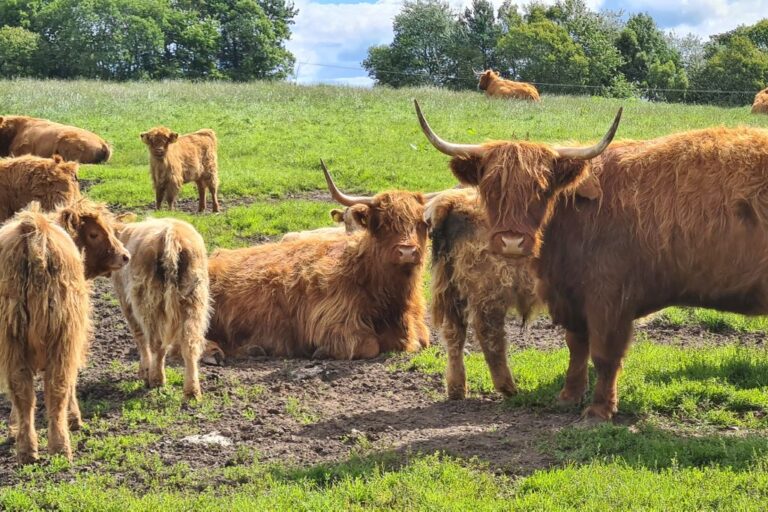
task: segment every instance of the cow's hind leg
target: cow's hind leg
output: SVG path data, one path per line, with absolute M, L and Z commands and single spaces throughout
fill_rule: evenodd
M 475 331 L 491 374 L 495 389 L 506 396 L 511 396 L 517 393 L 517 389 L 507 362 L 507 348 L 504 329 L 504 322 L 507 311 L 503 308 L 492 308 L 481 311 L 476 311 L 472 318 L 472 326 Z
M 17 459 L 22 464 L 32 463 L 38 460 L 38 438 L 35 428 L 34 417 L 36 402 L 34 387 L 34 373 L 27 367 L 20 365 L 12 369 L 9 380 L 9 392 L 12 403 L 12 414 L 16 415 L 17 422 L 16 429 L 16 441 Z
M 198 206 L 198 213 L 204 212 L 206 204 L 206 188 L 205 183 L 201 180 L 196 182 L 198 193 L 198 197 L 199 201 Z
M 212 200 L 212 210 L 215 214 L 220 211 L 220 207 L 218 199 L 218 189 L 219 185 L 218 183 L 218 179 L 215 175 L 208 183 L 208 188 L 211 194 Z
M 166 381 L 165 368 L 166 346 L 165 348 L 159 339 L 152 339 L 150 346 L 152 353 L 151 361 L 148 371 L 148 386 L 151 388 L 160 387 L 164 386 Z
M 68 426 L 68 411 L 70 403 L 69 395 L 73 388 L 75 379 L 56 368 L 47 368 L 44 375 L 44 392 L 48 421 L 48 453 L 53 454 L 61 454 L 71 461 L 72 457 Z
M 69 395 L 68 406 L 68 423 L 70 431 L 77 431 L 81 429 L 83 424 L 82 417 L 76 394 L 76 380 L 72 385 Z
M 619 323 L 613 329 L 607 330 L 605 335 L 596 335 L 590 331 L 590 352 L 597 376 L 593 400 L 592 404 L 585 410 L 585 417 L 609 421 L 618 410 L 617 381 L 622 364 L 622 360 L 628 347 L 632 331 L 632 322 L 630 320 Z
M 581 402 L 587 391 L 589 379 L 588 372 L 588 362 L 590 353 L 588 336 L 584 333 L 579 333 L 572 331 L 566 331 L 566 342 L 569 349 L 569 365 L 566 376 L 564 386 L 558 396 L 558 402 L 565 405 L 577 404 Z
M 201 396 L 201 390 L 199 380 L 199 363 L 202 352 L 205 345 L 205 340 L 192 329 L 185 329 L 183 338 L 180 343 L 182 357 L 184 361 L 185 370 L 183 388 L 185 399 L 199 399 Z
M 441 336 L 444 341 L 447 354 L 446 379 L 446 387 L 448 398 L 452 400 L 460 400 L 466 397 L 467 389 L 466 374 L 464 362 L 464 349 L 467 333 L 467 326 L 459 311 L 452 310 L 445 313 L 441 329 Z

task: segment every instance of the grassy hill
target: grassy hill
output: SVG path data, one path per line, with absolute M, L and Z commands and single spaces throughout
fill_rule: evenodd
M 420 379 L 409 392 L 419 396 L 414 416 L 438 406 L 438 418 L 424 428 L 426 442 L 402 453 L 362 436 L 346 439 L 348 456 L 334 462 L 306 466 L 261 461 L 258 453 L 272 441 L 259 436 L 236 451 L 221 468 L 196 466 L 194 448 L 177 463 L 164 462 L 163 450 L 208 420 L 235 417 L 262 424 L 248 404 L 273 400 L 289 380 L 276 362 L 251 386 L 240 382 L 264 366 L 261 361 L 238 369 L 237 377 L 216 371 L 204 384 L 205 399 L 195 408 L 180 407 L 180 374 L 169 370 L 170 389 L 142 394 L 140 382 L 123 379 L 131 364 L 116 360 L 100 374 L 109 390 L 126 401 L 113 404 L 94 391 L 82 399 L 88 427 L 73 438 L 77 446 L 72 466 L 56 457 L 39 466 L 0 469 L 0 509 L 113 510 L 339 510 L 344 509 L 429 510 L 705 509 L 764 510 L 768 499 L 768 362 L 761 345 L 768 321 L 703 311 L 672 308 L 655 321 L 660 327 L 632 349 L 620 385 L 622 416 L 618 425 L 586 429 L 569 426 L 578 413 L 559 411 L 551 398 L 561 385 L 567 354 L 563 348 L 516 350 L 511 332 L 512 361 L 522 394 L 505 402 L 494 396 L 481 354 L 469 356 L 468 370 L 473 399 L 463 404 L 444 405 L 439 379 L 446 361 L 439 349 L 385 360 L 374 375 L 391 375 L 396 380 Z M 602 136 L 620 105 L 625 109 L 618 138 L 648 138 L 698 127 L 745 124 L 768 127 L 768 116 L 751 116 L 748 108 L 673 105 L 587 97 L 545 96 L 540 104 L 488 100 L 479 93 L 431 89 L 373 90 L 284 84 L 40 82 L 0 80 L 0 114 L 24 114 L 78 125 L 100 134 L 112 144 L 115 154 L 107 165 L 81 167 L 81 177 L 89 183 L 87 194 L 112 206 L 149 215 L 153 197 L 146 150 L 138 134 L 161 123 L 183 134 L 207 126 L 218 133 L 223 214 L 159 213 L 189 220 L 202 232 L 210 248 L 244 246 L 294 230 L 330 225 L 330 204 L 318 163 L 323 157 L 342 188 L 353 193 L 371 193 L 392 188 L 432 191 L 455 185 L 445 157 L 431 148 L 419 130 L 411 100 L 417 98 L 434 129 L 446 138 L 465 143 L 517 137 L 547 142 L 590 142 Z M 472 446 L 488 436 L 496 441 L 491 451 L 522 451 L 525 470 L 500 471 L 486 459 L 442 454 L 441 430 L 451 414 L 482 405 L 495 419 L 478 431 L 469 417 L 454 444 Z M 277 403 L 301 426 L 327 420 L 321 394 L 305 403 L 291 395 Z M 698 334 L 693 344 L 676 343 L 676 330 L 688 326 Z M 516 430 L 527 433 L 523 444 L 512 443 Z M 185 186 L 182 198 L 195 198 L 194 185 Z M 9 446 L 0 448 L 0 460 L 11 461 Z M 0 435 L 6 434 L 5 418 L 0 418 Z M 37 422 L 44 443 L 46 425 Z M 498 424 L 507 430 L 499 441 Z M 357 365 L 363 376 L 373 370 Z

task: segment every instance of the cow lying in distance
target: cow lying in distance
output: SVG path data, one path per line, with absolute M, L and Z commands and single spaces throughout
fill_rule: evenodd
M 490 69 L 478 74 L 479 78 L 478 88 L 484 91 L 488 97 L 496 97 L 520 99 L 528 100 L 536 102 L 540 101 L 539 93 L 535 86 L 529 83 L 512 81 L 501 78 L 499 74 Z
M 46 215 L 42 213 L 38 203 L 34 203 L 0 228 L 0 319 L 4 327 L 0 332 L 0 389 L 9 393 L 12 405 L 9 431 L 16 442 L 19 463 L 30 463 L 38 459 L 38 441 L 34 423 L 35 410 L 34 376 L 44 371 L 44 391 L 48 422 L 48 451 L 52 454 L 63 454 L 68 460 L 72 458 L 69 429 L 78 429 L 82 422 L 76 395 L 77 370 L 84 364 L 90 330 L 90 296 L 86 279 L 117 270 L 129 260 L 129 255 L 111 231 L 109 215 L 102 208 L 87 201 L 79 201 Z
M 38 201 L 44 211 L 53 210 L 57 205 L 69 203 L 80 198 L 79 185 L 77 179 L 78 164 L 74 162 L 65 162 L 58 154 L 51 158 L 44 158 L 27 155 L 15 158 L 0 159 L 0 222 L 5 221 L 32 201 Z
M 156 206 L 159 210 L 164 199 L 168 204 L 170 209 L 174 210 L 179 192 L 183 184 L 193 182 L 197 185 L 199 201 L 198 212 L 204 212 L 206 203 L 206 189 L 210 191 L 212 198 L 212 212 L 219 212 L 218 192 L 219 182 L 217 156 L 217 139 L 213 130 L 203 129 L 181 136 L 165 127 L 159 126 L 141 134 L 142 141 L 147 145 L 150 155 L 150 169 L 156 196 Z
M 755 97 L 751 111 L 754 114 L 768 114 L 768 87 L 759 92 Z
M 486 214 L 480 205 L 475 189 L 445 191 L 429 201 L 425 209 L 425 219 L 430 227 L 432 242 L 432 327 L 439 328 L 448 356 L 446 372 L 447 393 L 450 399 L 464 399 L 467 390 L 464 360 L 464 346 L 469 324 L 473 328 L 488 365 L 496 390 L 508 397 L 515 394 L 517 390 L 507 362 L 507 345 L 504 326 L 507 310 L 515 309 L 525 324 L 539 303 L 534 290 L 535 280 L 529 266 L 492 253 L 487 247 L 489 231 Z
M 169 218 L 165 219 L 151 219 L 135 223 L 117 224 L 116 235 L 130 252 L 132 256 L 131 262 L 121 270 L 112 273 L 112 281 L 122 309 L 136 342 L 140 358 L 139 374 L 150 388 L 165 385 L 165 358 L 168 351 L 174 348 L 180 351 L 185 364 L 184 385 L 184 396 L 188 399 L 200 397 L 199 360 L 206 344 L 204 336 L 207 329 L 210 312 L 206 247 L 200 234 L 189 223 Z
M 365 209 L 366 207 L 362 205 L 356 205 L 342 209 L 335 209 L 331 210 L 330 214 L 333 221 L 344 225 L 333 227 L 323 227 L 312 230 L 285 233 L 281 239 L 281 242 L 290 241 L 328 235 L 333 236 L 344 234 L 349 234 L 363 228 L 355 222 L 353 209 Z
M 35 118 L 24 116 L 2 116 L 0 120 L 0 157 L 17 156 L 28 154 L 49 158 L 57 154 L 69 161 L 75 161 L 85 164 L 95 164 L 107 162 L 112 154 L 108 143 L 92 132 L 77 127 L 61 124 L 44 119 Z
M 339 192 L 325 168 L 327 184 L 334 198 L 345 206 L 363 206 L 354 209 L 356 222 L 365 228 L 353 233 L 268 244 L 237 250 L 218 250 L 208 259 L 214 310 L 207 338 L 219 343 L 228 356 L 256 347 L 268 355 L 303 357 L 309 356 L 342 359 L 372 358 L 387 350 L 415 351 L 429 343 L 429 332 L 424 320 L 425 305 L 421 292 L 423 257 L 426 245 L 427 227 L 423 219 L 424 199 L 422 194 L 398 191 L 384 192 L 372 197 L 352 197 Z

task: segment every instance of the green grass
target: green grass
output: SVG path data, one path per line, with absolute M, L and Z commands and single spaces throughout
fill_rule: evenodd
M 691 308 L 671 307 L 662 311 L 658 317 L 652 321 L 658 325 L 674 327 L 679 327 L 693 325 L 702 327 L 710 332 L 734 332 L 741 333 L 764 332 L 768 331 L 768 317 L 763 316 L 753 317 L 730 313 L 726 313 L 700 308 Z

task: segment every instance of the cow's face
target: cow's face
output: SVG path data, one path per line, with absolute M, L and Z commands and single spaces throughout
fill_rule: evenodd
M 357 205 L 350 209 L 356 223 L 368 231 L 375 241 L 379 258 L 392 265 L 410 268 L 421 264 L 425 252 L 427 236 L 427 225 L 423 218 L 424 205 L 425 201 L 423 195 L 419 193 L 401 192 L 385 192 L 374 196 L 371 206 Z
M 490 226 L 490 242 L 493 252 L 517 257 L 538 255 L 542 242 L 542 232 L 552 212 L 557 195 L 576 190 L 581 196 L 593 198 L 599 197 L 599 189 L 594 188 L 598 184 L 590 177 L 590 162 L 559 158 L 556 152 L 546 145 L 530 143 L 493 143 L 486 146 L 487 152 L 481 157 L 453 157 L 450 165 L 454 174 L 462 183 L 477 186 L 488 213 Z
M 54 155 L 50 161 L 50 168 L 53 174 L 59 178 L 55 180 L 51 180 L 49 186 L 51 190 L 53 189 L 65 192 L 67 197 L 74 201 L 80 199 L 80 189 L 78 179 L 79 164 L 76 162 L 71 162 L 65 161 L 60 155 Z
M 331 210 L 330 215 L 334 222 L 344 225 L 346 233 L 349 234 L 365 228 L 361 226 L 356 219 L 364 217 L 365 216 L 360 214 L 365 210 L 367 210 L 367 207 L 363 205 L 355 205 L 342 209 L 335 209 Z
M 86 279 L 91 279 L 103 275 L 108 276 L 112 272 L 118 270 L 130 261 L 129 253 L 115 235 L 113 226 L 114 220 L 104 205 L 98 205 L 84 199 L 73 204 L 57 210 L 61 223 L 70 234 L 78 247 L 84 253 L 85 273 Z
M 178 138 L 178 133 L 172 131 L 164 127 L 157 127 L 145 132 L 141 133 L 141 140 L 147 145 L 151 155 L 157 158 L 164 158 L 167 152 L 169 145 L 176 142 Z
M 498 79 L 499 75 L 492 70 L 487 70 L 480 75 L 478 86 L 479 89 L 485 91 L 490 85 L 494 80 Z

